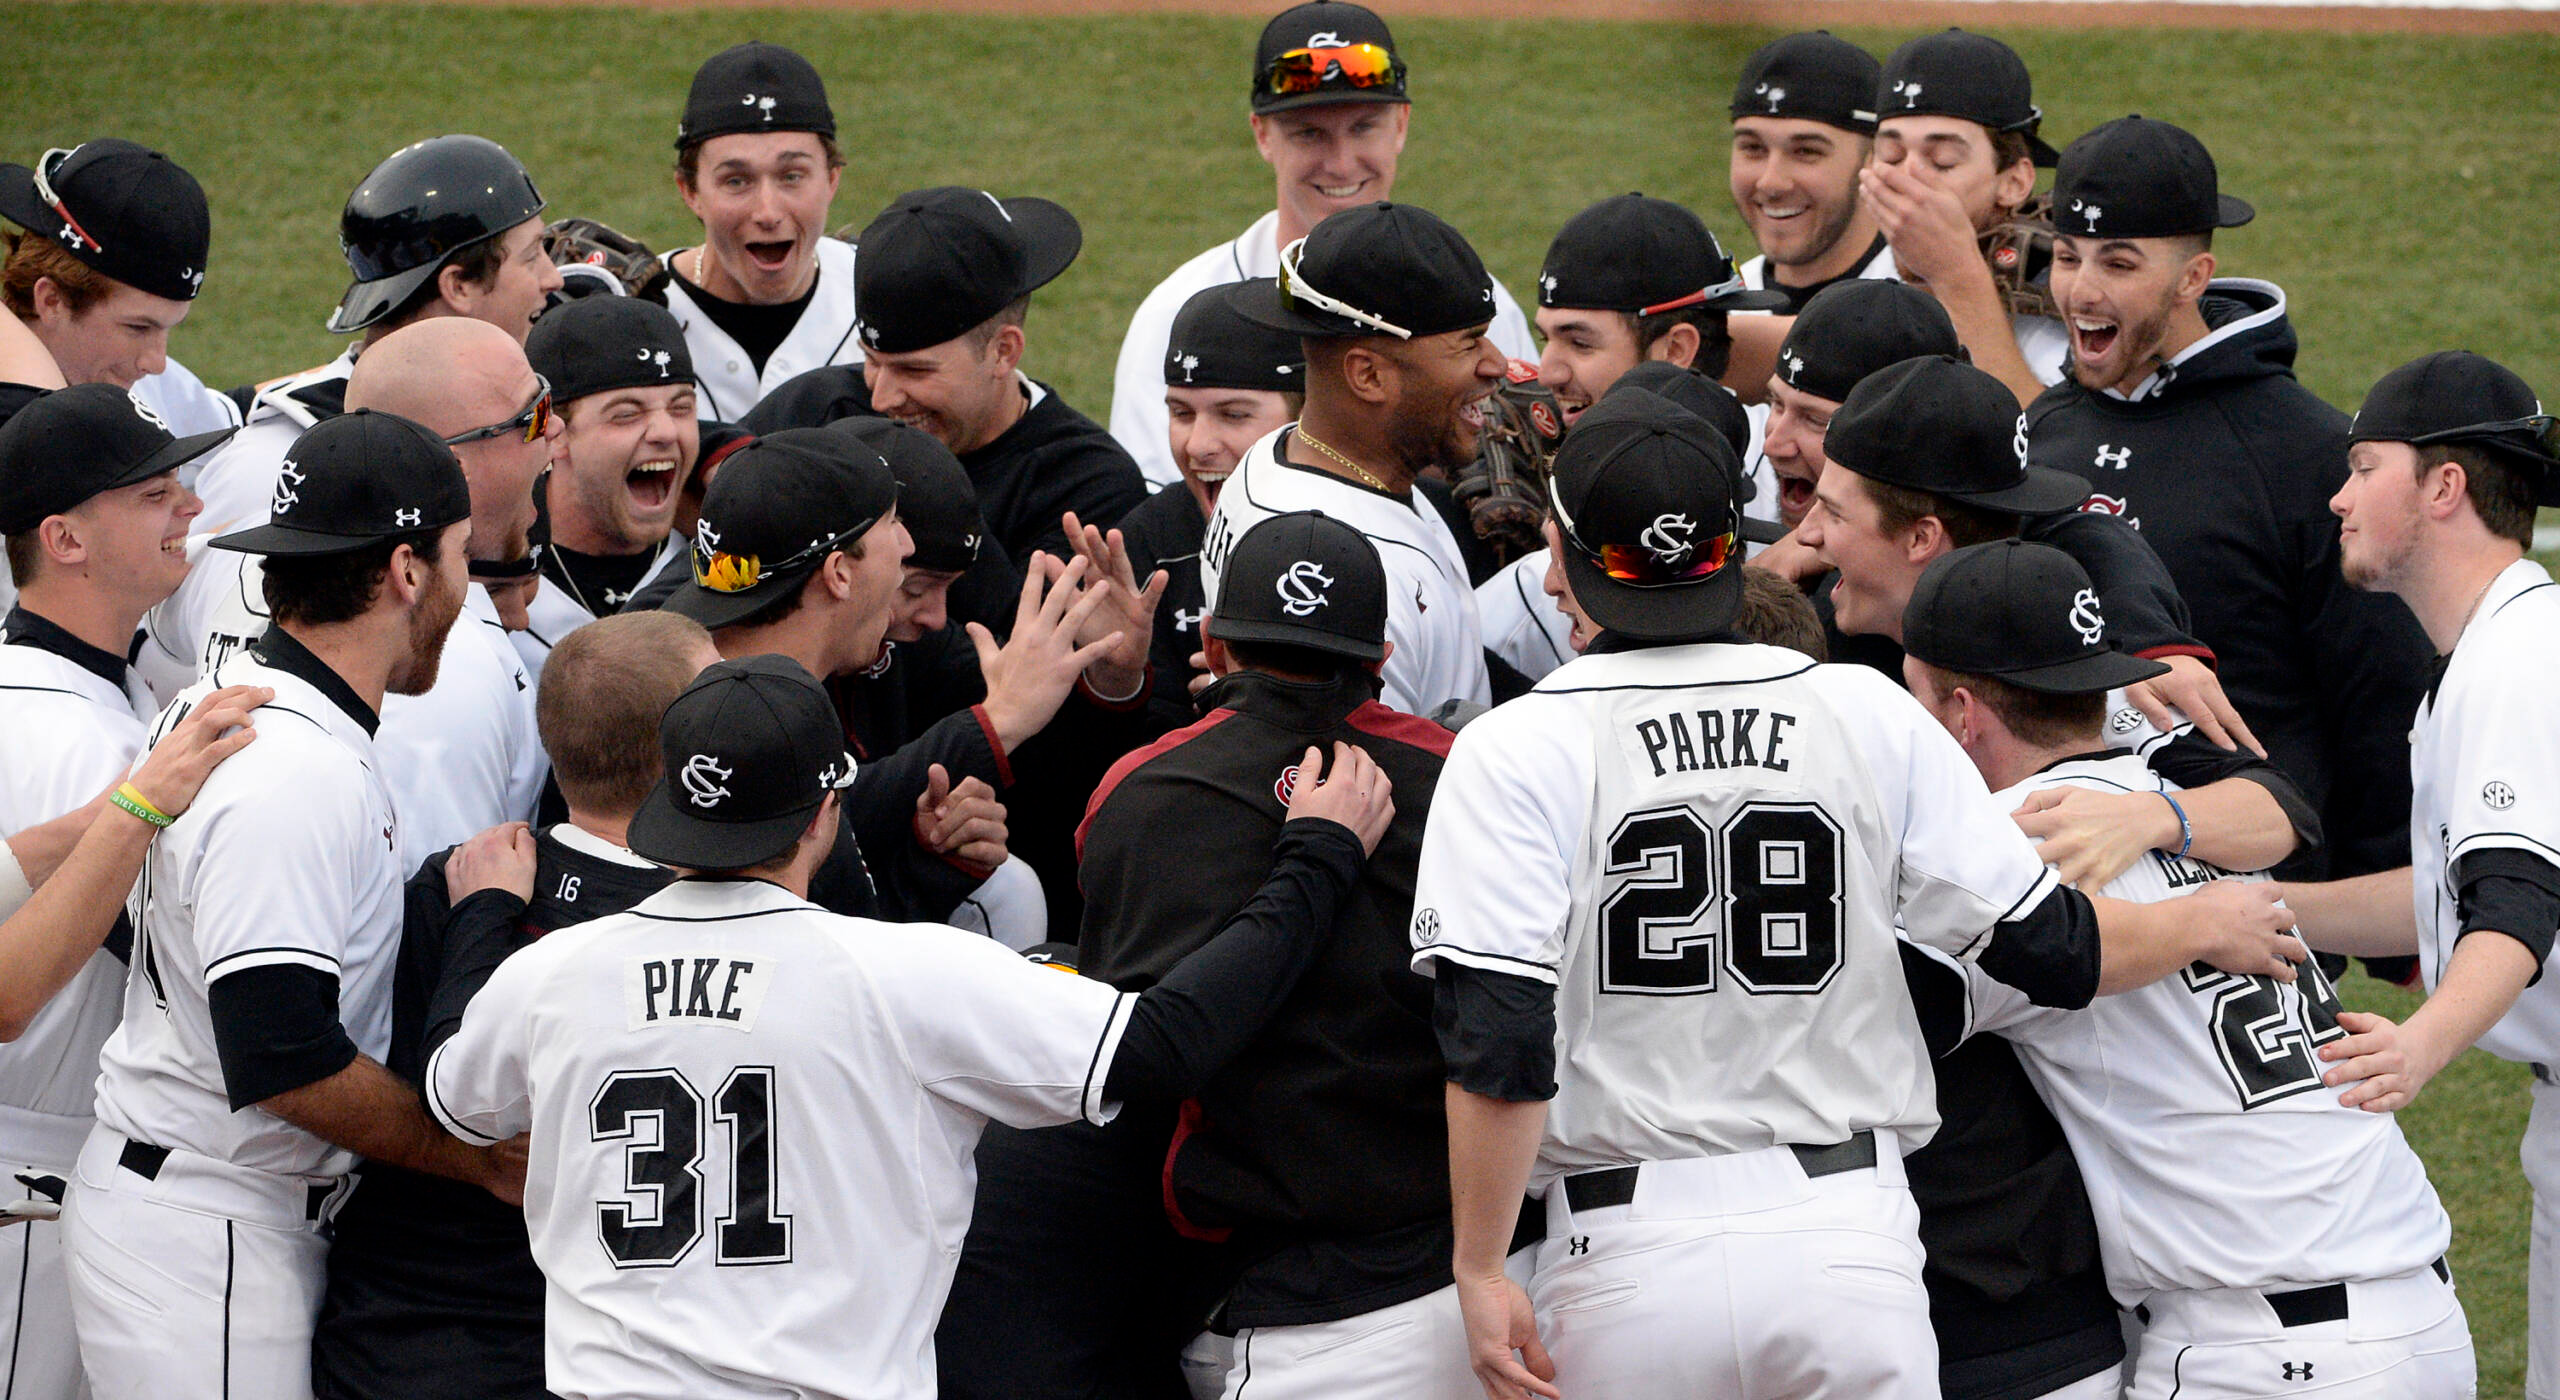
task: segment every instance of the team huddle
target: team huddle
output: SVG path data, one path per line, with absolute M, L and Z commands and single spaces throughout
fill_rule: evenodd
M 2393 1115 L 2471 1045 L 2533 1066 L 2529 1397 L 2560 1400 L 2560 994 L 2539 982 L 2560 918 L 2560 587 L 2528 556 L 2537 506 L 2560 505 L 2560 428 L 2517 374 L 2466 349 L 2426 354 L 2378 380 L 2350 418 L 2299 385 L 2283 289 L 2219 272 L 2214 233 L 2254 219 L 2191 132 L 2135 115 L 2049 145 L 2024 62 L 1996 39 L 1951 28 L 1876 57 L 1824 32 L 1754 52 L 1731 91 L 1730 193 L 1757 252 L 1737 265 L 1695 211 L 1640 193 L 1601 197 L 1559 230 L 1522 304 L 1449 221 L 1392 196 L 1412 116 L 1405 56 L 1372 10 L 1315 0 L 1273 18 L 1253 55 L 1250 127 L 1275 207 L 1172 272 L 1133 312 L 1103 426 L 1032 375 L 1033 301 L 1082 251 L 1077 217 L 1042 197 L 937 186 L 826 233 L 846 160 L 822 76 L 786 47 L 744 43 L 701 64 L 676 125 L 674 183 L 703 240 L 666 254 L 557 208 L 512 153 L 476 135 L 438 135 L 382 158 L 347 198 L 335 361 L 223 393 L 166 355 L 210 275 L 207 197 L 171 156 L 108 137 L 0 169 L 0 605 L 0 1156 L 23 1193 L 0 1210 L 7 1400 L 958 1397 L 2470 1398 L 2478 1387 L 2450 1220 Z M 2339 1005 L 2347 957 L 2429 993 L 2404 1024 Z

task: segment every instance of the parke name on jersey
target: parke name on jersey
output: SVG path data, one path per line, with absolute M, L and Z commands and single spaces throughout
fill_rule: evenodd
M 1678 710 L 1636 721 L 1631 732 L 1657 778 L 1679 773 L 1753 767 L 1783 772 L 1789 769 L 1791 760 L 1780 752 L 1789 728 L 1799 723 L 1793 714 L 1751 707 L 1725 709 Z
M 635 1030 L 672 1025 L 702 1025 L 751 1032 L 774 974 L 773 960 L 715 956 L 633 958 L 628 962 L 625 981 L 629 1029 Z

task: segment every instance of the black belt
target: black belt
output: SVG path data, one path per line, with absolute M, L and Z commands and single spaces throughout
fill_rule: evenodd
M 2560 1086 L 2560 1074 L 2556 1074 L 2552 1066 L 2542 1062 L 2532 1062 L 2530 1068 L 2534 1077 L 2544 1085 Z
M 128 1139 L 118 1155 L 119 1166 L 145 1180 L 156 1180 L 173 1149 Z M 331 1195 L 336 1188 L 334 1184 L 307 1185 L 306 1221 L 318 1221 Z
M 2288 1328 L 2345 1320 L 2349 1317 L 2348 1286 L 2344 1283 L 2332 1283 L 2298 1290 L 2267 1292 L 2263 1295 L 2283 1326 Z M 2441 1281 L 2450 1283 L 2449 1269 L 2444 1259 L 2440 1257 L 2429 1265 Z
M 1575 1213 L 1630 1204 L 1634 1198 L 1640 1166 L 1623 1166 L 1580 1173 L 1563 1179 L 1567 1204 Z M 1789 1145 L 1808 1180 L 1876 1166 L 1878 1159 L 1874 1133 L 1861 1129 L 1844 1142 L 1823 1146 Z

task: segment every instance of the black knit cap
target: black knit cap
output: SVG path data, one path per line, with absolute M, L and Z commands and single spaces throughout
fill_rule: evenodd
M 1267 303 L 1276 299 L 1276 279 L 1261 278 L 1202 289 L 1187 300 L 1172 322 L 1164 364 L 1165 383 L 1171 387 L 1303 393 L 1305 373 L 1304 343 L 1299 335 L 1258 324 L 1237 308 L 1250 299 Z
M 953 186 L 913 191 L 900 195 L 861 232 L 854 279 L 859 333 L 866 349 L 893 354 L 929 348 L 953 340 L 1063 273 L 1081 251 L 1081 228 L 1074 216 L 1055 202 L 1025 196 L 1001 199 L 984 190 Z
M 1311 234 L 1283 249 L 1275 296 L 1240 300 L 1236 309 L 1258 324 L 1310 338 L 1342 338 L 1399 334 L 1416 338 L 1490 324 L 1497 312 L 1490 277 L 1472 245 L 1448 222 L 1420 207 L 1381 201 L 1328 216 Z
M 1594 309 L 1636 313 L 1679 301 L 1716 310 L 1777 310 L 1789 303 L 1785 292 L 1745 287 L 1719 241 L 1695 213 L 1673 201 L 1630 193 L 1602 199 L 1575 215 L 1552 241 L 1540 273 L 1538 305 L 1550 308 Z
M 2004 514 L 2032 517 L 2073 511 L 2088 498 L 2088 484 L 2072 474 L 2028 465 L 2025 421 L 2013 393 L 1989 373 L 1948 355 L 1905 360 L 1862 378 L 1833 416 L 1825 435 L 1825 459 L 1860 476 Z
M 1861 379 L 1889 365 L 1920 356 L 1962 356 L 1961 344 L 1948 314 L 1938 300 L 1921 289 L 1894 279 L 1852 279 L 1827 286 L 1810 300 L 1796 318 L 1780 350 L 1776 371 L 1781 382 L 1796 390 L 1835 403 L 1845 400 Z
M 210 209 L 202 188 L 193 176 L 164 154 L 120 139 L 99 139 L 68 150 L 48 150 L 34 167 L 0 163 L 0 216 L 60 244 L 75 259 L 103 275 L 156 296 L 183 301 L 193 300 L 201 289 L 210 243 Z
M 2102 124 L 2073 141 L 2060 157 L 2050 204 L 2057 233 L 2076 237 L 2133 239 L 2178 236 L 2243 225 L 2254 219 L 2254 209 L 2246 202 L 2219 192 L 2217 166 L 2200 139 L 2176 125 L 2132 115 Z
M 2026 690 L 2059 695 L 2098 694 L 2168 673 L 2167 665 L 2125 653 L 2107 630 L 2098 594 L 2083 567 L 2066 552 L 2044 545 L 2011 538 L 1957 549 L 1930 562 L 1916 582 L 1904 615 L 1903 650 L 1940 670 L 1993 677 Z
M 764 863 L 792 849 L 829 793 L 850 785 L 856 766 L 844 747 L 842 724 L 825 692 L 798 662 L 775 654 L 719 662 L 705 669 L 669 706 L 658 727 L 664 772 L 628 825 L 632 851 L 664 864 L 699 870 L 734 870 Z
M 1875 105 L 1882 67 L 1871 53 L 1824 30 L 1788 35 L 1763 46 L 1745 61 L 1729 109 L 1732 118 L 1759 117 L 1812 120 L 1860 135 L 1873 136 L 1877 125 Z
M 534 370 L 549 383 L 556 403 L 564 404 L 607 391 L 694 382 L 695 374 L 681 325 L 666 307 L 635 297 L 600 295 L 568 301 L 541 315 L 526 340 L 526 355 Z
M 693 78 L 675 142 L 677 149 L 721 135 L 746 132 L 805 131 L 832 137 L 837 130 L 823 80 L 811 63 L 793 50 L 769 43 L 751 42 L 732 47 L 703 62 Z
M 1995 132 L 2022 131 L 2036 166 L 2051 167 L 2059 154 L 2037 133 L 2042 111 L 2032 101 L 2031 81 L 2025 63 L 2011 47 L 1992 37 L 1953 28 L 1909 40 L 1884 61 L 1874 104 L 1880 121 L 1899 116 L 1941 115 L 1971 121 Z
M 1366 7 L 1344 0 L 1313 0 L 1282 12 L 1267 24 L 1257 42 L 1252 79 L 1251 110 L 1258 115 L 1304 107 L 1345 103 L 1407 103 L 1406 72 L 1385 21 Z M 1385 52 L 1392 65 L 1381 81 L 1357 84 L 1339 62 L 1323 63 L 1327 49 L 1344 49 L 1367 44 Z M 1307 71 L 1315 86 L 1299 92 L 1274 91 L 1274 65 L 1286 55 L 1302 50 L 1309 52 Z
M 2545 413 L 2537 396 L 2521 377 L 2493 360 L 2466 350 L 2433 352 L 2386 373 L 2369 391 L 2351 425 L 2350 442 L 2405 442 L 2417 446 L 2457 442 L 2490 451 L 2536 478 L 2540 505 L 2560 505 L 2560 423 Z

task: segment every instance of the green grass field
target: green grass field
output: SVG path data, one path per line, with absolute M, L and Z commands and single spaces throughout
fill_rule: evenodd
M 463 129 L 498 139 L 527 161 L 558 214 L 589 214 L 666 249 L 693 239 L 668 175 L 675 118 L 693 66 L 720 46 L 755 37 L 793 44 L 828 74 L 850 161 L 833 221 L 859 224 L 899 190 L 958 182 L 1061 200 L 1085 221 L 1085 256 L 1034 308 L 1028 366 L 1097 418 L 1106 413 L 1112 362 L 1128 310 L 1165 270 L 1268 209 L 1272 187 L 1246 142 L 1243 99 L 1253 23 L 1176 17 L 1014 20 L 928 15 L 108 4 L 0 6 L 18 58 L 0 123 L 0 159 L 113 133 L 167 149 L 205 182 L 217 215 L 205 298 L 175 341 L 180 356 L 216 385 L 269 377 L 326 359 L 338 344 L 319 328 L 346 280 L 333 235 L 343 197 L 374 160 L 412 139 Z M 2348 408 L 2379 373 L 2424 350 L 2464 345 L 2500 358 L 2560 395 L 2560 259 L 2550 216 L 2560 170 L 2551 75 L 2560 71 L 2560 39 L 2033 31 L 2007 35 L 2030 61 L 2055 141 L 2132 110 L 2194 128 L 2218 155 L 2226 188 L 2256 203 L 2261 218 L 2219 241 L 2225 269 L 2287 286 L 2312 388 Z M 1552 231 L 1592 198 L 1633 188 L 1691 203 L 1735 246 L 1743 234 L 1723 189 L 1723 108 L 1738 61 L 1768 33 L 1665 25 L 1416 21 L 1399 25 L 1419 110 L 1397 192 L 1456 221 L 1514 292 L 1528 292 Z M 2403 1119 L 2459 1223 L 2454 1258 L 2480 1348 L 2483 1397 L 2521 1393 L 2528 1196 L 2514 1158 L 2526 1101 L 2522 1070 L 2471 1055 Z M 2410 997 L 2359 979 L 2351 1003 L 2405 1015 Z M 1880 53 L 1912 31 L 1852 33 Z

